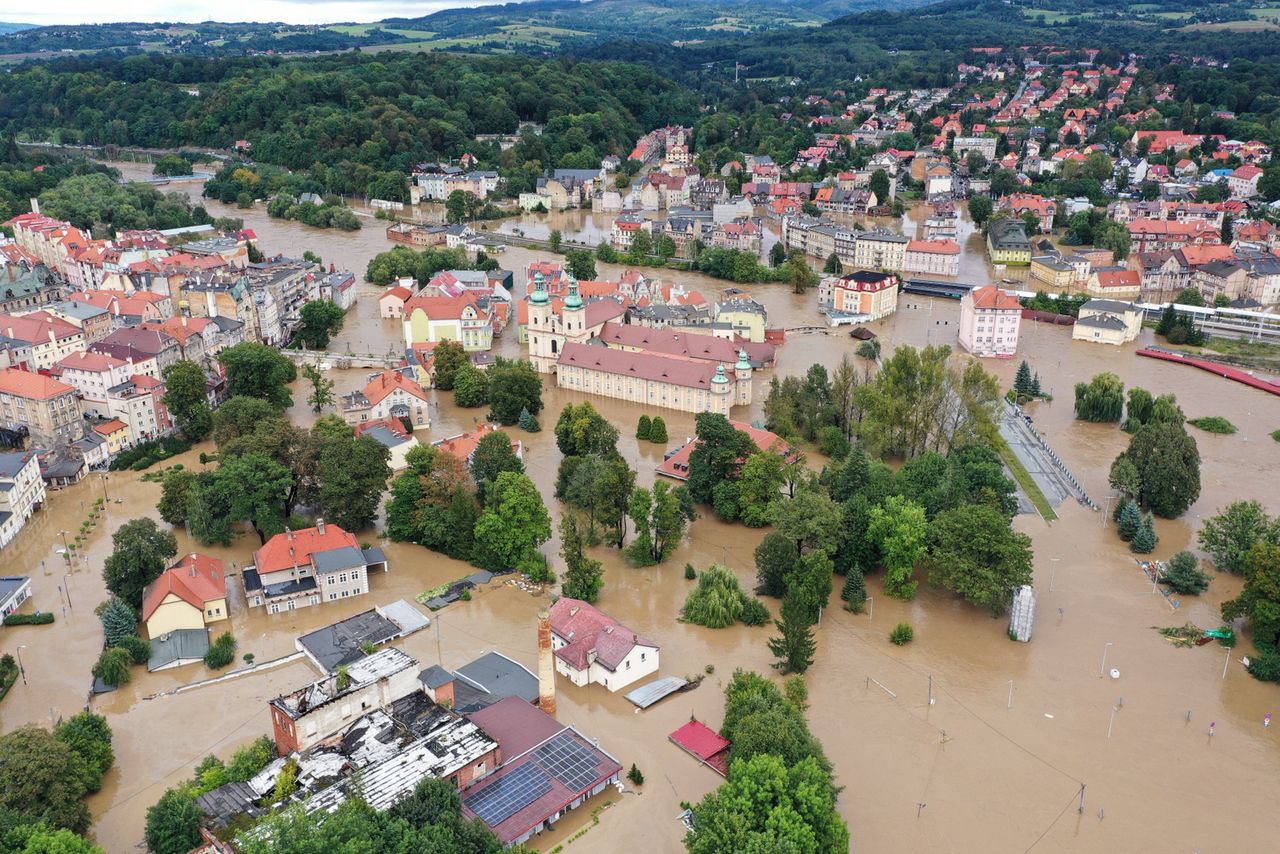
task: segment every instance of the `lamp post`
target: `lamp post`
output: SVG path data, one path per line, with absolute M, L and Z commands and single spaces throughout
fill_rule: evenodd
M 25 669 L 22 661 L 21 652 L 22 649 L 26 648 L 26 645 L 19 645 L 16 650 L 18 663 L 20 672 L 24 686 L 28 685 L 25 673 Z
M 103 488 L 104 498 L 104 502 L 109 502 L 109 497 L 107 487 L 108 477 L 106 473 L 100 473 L 99 475 Z
M 63 577 L 66 594 L 67 603 L 70 610 L 74 610 L 72 606 L 70 596 L 69 579 L 68 575 L 64 573 Z
M 1105 668 L 1106 660 L 1109 649 L 1113 644 L 1112 642 L 1107 642 L 1104 647 L 1104 653 L 1102 659 L 1102 664 L 1100 670 L 1100 679 L 1105 675 Z
M 871 620 L 873 616 L 874 598 L 869 596 L 867 597 L 868 611 L 869 620 Z
M 62 529 L 59 533 L 64 544 L 64 556 L 69 566 L 72 560 L 70 548 L 67 539 L 68 532 Z
M 1051 558 L 1051 567 L 1050 592 L 1054 592 L 1054 580 L 1056 572 L 1056 563 L 1060 561 L 1060 558 Z

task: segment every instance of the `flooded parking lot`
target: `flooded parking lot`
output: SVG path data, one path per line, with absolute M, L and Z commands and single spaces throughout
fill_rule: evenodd
M 1206 595 L 1185 598 L 1176 614 L 1135 568 L 1132 554 L 1099 515 L 1067 500 L 1054 524 L 1024 515 L 1015 524 L 1034 540 L 1038 616 L 1031 644 L 1009 642 L 1003 622 L 924 585 L 913 603 L 884 597 L 878 576 L 868 577 L 869 613 L 850 615 L 834 596 L 817 631 L 818 656 L 808 675 L 811 727 L 833 761 L 854 846 L 864 851 L 1261 851 L 1279 791 L 1277 731 L 1262 728 L 1263 714 L 1280 712 L 1280 687 L 1255 682 L 1237 662 L 1247 643 L 1230 656 L 1218 646 L 1178 650 L 1150 629 L 1156 625 L 1217 626 L 1219 604 L 1239 591 L 1239 580 L 1218 575 Z M 723 561 L 749 585 L 755 580 L 751 552 L 765 533 L 703 517 L 667 564 L 643 569 L 628 567 L 610 548 L 592 550 L 606 567 L 600 608 L 662 645 L 662 675 L 696 676 L 715 666 L 700 688 L 639 713 L 620 694 L 558 682 L 558 714 L 647 777 L 641 791 L 600 795 L 600 823 L 566 850 L 681 850 L 680 803 L 697 801 L 720 780 L 669 743 L 665 736 L 692 716 L 719 726 L 723 684 L 737 666 L 770 673 L 769 628 L 706 629 L 675 622 L 687 589 L 682 567 Z M 1155 393 L 1174 392 L 1189 417 L 1225 414 L 1240 428 L 1234 436 L 1194 433 L 1204 461 L 1202 497 L 1181 520 L 1158 520 L 1159 558 L 1192 544 L 1200 520 L 1234 499 L 1257 499 L 1275 513 L 1280 449 L 1266 434 L 1280 426 L 1280 406 L 1270 396 L 1192 369 L 1134 357 L 1133 350 L 1070 341 L 1070 328 L 1025 326 L 1020 350 L 1056 401 L 1031 408 L 1036 425 L 1091 496 L 1106 495 L 1108 466 L 1129 438 L 1116 427 L 1074 421 L 1071 386 L 1105 369 Z M 59 614 L 55 625 L 0 629 L 0 653 L 21 646 L 28 678 L 0 704 L 0 729 L 74 713 L 84 705 L 102 630 L 91 609 L 106 597 L 100 573 L 114 528 L 131 518 L 154 515 L 160 487 L 126 471 L 58 491 L 4 555 L 7 570 L 33 575 L 36 607 Z M 93 701 L 115 729 L 116 764 L 91 802 L 97 838 L 110 853 L 132 850 L 141 840 L 145 809 L 210 751 L 224 755 L 270 729 L 267 700 L 314 677 L 308 665 L 297 662 L 207 687 L 146 699 L 208 676 L 202 664 L 135 677 L 133 683 Z M 471 572 L 468 566 L 414 546 L 386 542 L 374 528 L 357 535 L 386 549 L 391 572 L 373 577 L 370 596 L 277 615 L 245 611 L 242 593 L 233 599 L 231 628 L 244 651 L 261 662 L 291 653 L 296 636 L 365 609 L 416 594 Z M 491 649 L 535 669 L 535 615 L 548 601 L 499 580 L 438 613 L 439 647 L 434 626 L 395 644 L 424 663 L 456 667 Z M 389 247 L 378 221 L 355 233 L 321 231 L 212 203 L 212 214 L 243 216 L 265 251 L 300 255 L 305 248 L 361 275 L 370 256 Z M 897 315 L 873 325 L 888 354 L 895 346 L 954 343 L 959 305 L 903 296 Z M 556 519 L 561 509 L 550 497 L 560 456 L 550 426 L 564 404 L 582 397 L 546 387 L 542 433 L 519 435 L 528 446 L 526 466 Z M 381 353 L 399 339 L 399 324 L 377 319 L 376 288 L 362 283 L 359 301 L 333 348 Z M 857 344 L 844 333 L 792 335 L 781 351 L 776 374 L 801 373 L 814 361 L 832 367 Z M 664 449 L 631 437 L 641 407 L 590 398 L 623 431 L 619 449 L 648 485 Z M 815 299 L 771 285 L 744 287 L 767 305 L 773 326 L 812 326 Z M 471 429 L 484 417 L 435 392 L 431 439 Z M 76 531 L 102 490 L 111 498 L 80 559 L 66 567 L 59 531 Z M 258 538 L 242 534 L 229 549 L 198 547 L 179 530 L 179 552 L 200 548 L 237 570 L 250 561 Z M 548 851 L 591 823 L 591 810 L 577 810 L 535 842 Z M 658 278 L 690 284 L 712 298 L 724 284 L 696 274 L 656 271 Z M 663 411 L 673 447 L 692 434 L 693 416 Z M 525 262 L 544 254 L 509 248 L 500 258 L 521 287 Z M 915 625 L 916 642 L 901 648 L 889 645 L 886 634 L 901 619 Z M 339 394 L 362 385 L 366 371 L 332 371 Z M 751 408 L 734 410 L 739 420 L 760 418 L 766 377 Z M 987 362 L 1007 387 L 1018 362 Z M 520 353 L 512 328 L 495 349 L 504 356 Z M 310 421 L 299 385 L 291 416 Z M 174 460 L 196 469 L 204 446 Z M 1120 679 L 1102 675 L 1104 651 Z M 601 279 L 623 269 L 601 264 Z M 566 213 L 562 226 L 590 214 Z

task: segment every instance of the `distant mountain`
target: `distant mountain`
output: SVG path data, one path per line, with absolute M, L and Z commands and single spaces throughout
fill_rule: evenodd
M 0 35 L 5 35 L 21 31 L 35 28 L 37 25 L 18 23 L 0 22 Z
M 544 54 L 623 38 L 666 43 L 700 43 L 773 30 L 814 28 L 842 15 L 874 9 L 903 9 L 920 7 L 930 0 L 585 0 L 532 0 L 520 3 L 451 9 L 416 18 L 395 18 L 369 24 L 296 25 L 281 23 L 175 23 L 137 22 L 88 25 L 0 29 L 0 55 L 92 53 L 106 50 L 214 55 L 258 53 L 311 53 L 358 49 Z

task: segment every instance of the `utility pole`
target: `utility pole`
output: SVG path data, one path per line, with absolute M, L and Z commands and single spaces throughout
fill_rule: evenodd
M 70 591 L 68 575 L 64 573 L 63 577 L 67 603 L 69 610 L 74 611 L 70 597 Z
M 443 668 L 441 648 L 440 623 L 439 616 L 435 620 L 437 652 L 437 663 Z
M 1078 813 L 1083 815 L 1084 809 L 1084 801 L 1086 785 L 1082 783 L 1080 788 L 1079 797 L 1079 802 Z

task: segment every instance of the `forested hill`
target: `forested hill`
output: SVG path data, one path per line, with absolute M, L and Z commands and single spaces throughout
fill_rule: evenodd
M 192 145 L 226 149 L 236 138 L 252 141 L 255 159 L 299 170 L 319 163 L 338 170 L 369 169 L 407 173 L 414 163 L 439 157 L 458 157 L 475 134 L 515 132 L 520 121 L 544 123 L 545 133 L 519 152 L 528 169 L 557 166 L 595 168 L 606 153 L 627 153 L 639 135 L 669 122 L 691 123 L 697 112 L 693 94 L 646 66 L 614 62 L 582 62 L 506 56 L 468 57 L 434 54 L 367 56 L 346 54 L 309 59 L 171 57 L 147 54 L 120 59 L 69 60 L 20 66 L 7 75 L 0 96 L 0 135 L 40 141 L 157 147 Z

